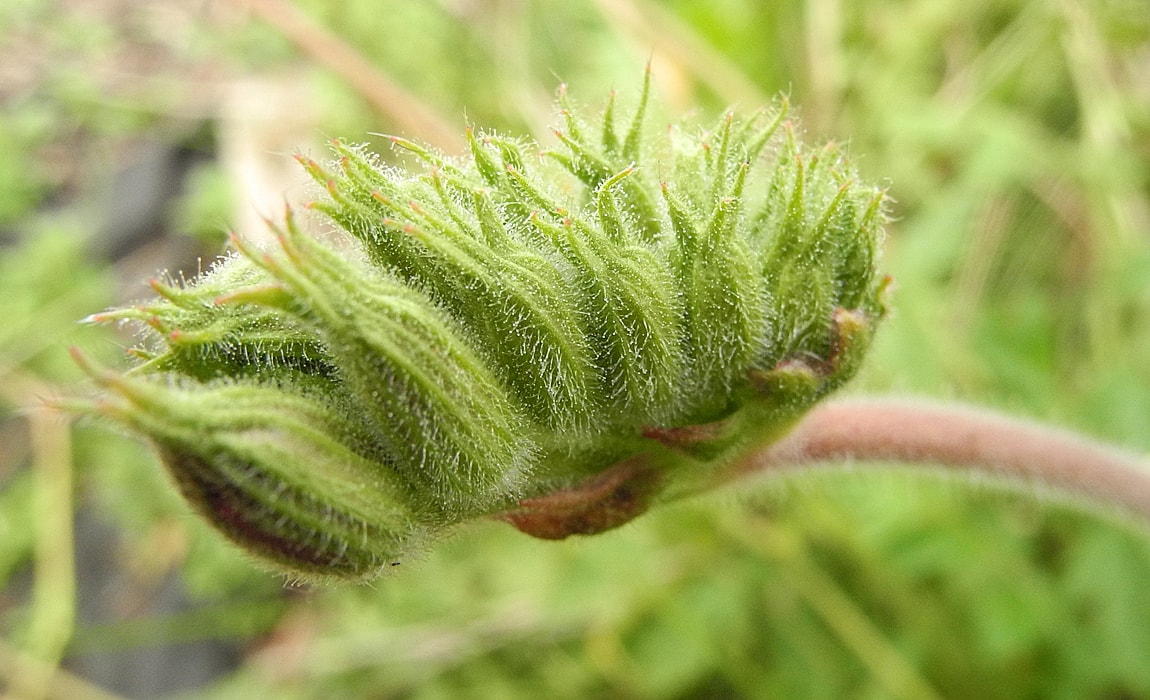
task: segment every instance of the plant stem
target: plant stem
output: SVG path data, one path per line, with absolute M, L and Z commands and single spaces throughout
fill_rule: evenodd
M 1116 511 L 1150 524 L 1150 458 L 1122 450 L 1065 431 L 979 409 L 914 400 L 871 399 L 829 402 L 812 410 L 786 437 L 738 465 L 737 474 L 774 473 L 785 470 L 868 462 L 933 464 L 966 476 L 987 477 L 1085 501 L 1107 512 Z
M 392 121 L 397 129 L 408 136 L 421 138 L 446 151 L 457 152 L 464 148 L 456 129 L 451 128 L 434 109 L 385 74 L 362 54 L 336 34 L 314 20 L 289 0 L 246 0 L 246 6 L 263 20 L 272 25 L 309 57 L 336 73 L 366 99 L 377 112 Z
M 74 630 L 76 597 L 73 536 L 71 424 L 54 411 L 39 408 L 29 411 L 29 417 L 37 482 L 35 507 L 39 514 L 34 563 L 35 583 L 24 651 L 29 659 L 35 659 L 38 663 L 24 663 L 12 677 L 9 691 L 12 696 L 32 700 L 50 697 L 61 659 Z
M 0 637 L 0 683 L 7 681 L 10 686 L 7 695 L 2 696 L 7 700 L 11 698 L 26 698 L 21 688 L 17 688 L 22 676 L 32 674 L 45 676 L 47 682 L 47 698 L 51 700 L 63 699 L 72 700 L 124 700 L 120 696 L 106 691 L 83 678 L 58 667 L 54 664 L 49 664 L 20 650 L 4 639 Z

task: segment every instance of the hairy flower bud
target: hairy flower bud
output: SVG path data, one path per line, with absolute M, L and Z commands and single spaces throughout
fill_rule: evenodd
M 428 534 L 473 517 L 496 516 L 542 538 L 588 534 L 615 527 L 656 503 L 714 485 L 739 458 L 781 437 L 808 408 L 855 373 L 883 311 L 886 280 L 876 271 L 884 219 L 882 191 L 860 184 L 839 147 L 805 148 L 784 103 L 745 119 L 727 113 L 708 131 L 679 125 L 652 137 L 644 126 L 649 80 L 626 130 L 617 129 L 613 97 L 599 126 L 586 125 L 560 92 L 563 123 L 555 150 L 468 129 L 468 154 L 454 159 L 396 137 L 392 144 L 426 166 L 417 173 L 387 167 L 361 148 L 333 141 L 334 162 L 298 161 L 327 194 L 311 206 L 350 236 L 339 247 L 320 244 L 299 231 L 290 211 L 273 247 L 263 250 L 236 240 L 237 252 L 194 283 L 180 287 L 154 284 L 159 300 L 94 318 L 141 320 L 153 335 L 130 378 L 101 380 L 120 399 L 115 416 L 155 442 L 185 493 L 218 527 L 243 546 L 291 571 L 362 577 Z

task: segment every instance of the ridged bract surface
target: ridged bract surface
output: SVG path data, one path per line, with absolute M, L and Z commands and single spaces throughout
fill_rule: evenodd
M 334 141 L 332 162 L 298 159 L 327 195 L 311 206 L 342 236 L 326 245 L 302 233 L 290 210 L 268 250 L 243 244 L 195 283 L 177 288 L 154 283 L 158 300 L 96 317 L 143 321 L 151 336 L 136 353 L 144 360 L 124 376 L 94 372 L 110 394 L 97 408 L 154 441 L 184 494 L 219 530 L 263 559 L 300 576 L 367 578 L 440 529 L 471 517 L 500 513 L 525 530 L 544 537 L 598 531 L 634 516 L 658 498 L 691 491 L 739 456 L 781 434 L 805 409 L 853 374 L 883 309 L 876 265 L 884 220 L 882 191 L 859 183 L 838 147 L 803 148 L 783 104 L 744 119 L 725 114 L 712 128 L 645 129 L 646 85 L 631 119 L 617 126 L 613 98 L 594 127 L 579 118 L 560 94 L 562 120 L 554 148 L 468 129 L 469 154 L 454 159 L 397 138 L 392 143 L 416 165 L 410 171 L 388 166 L 361 148 Z

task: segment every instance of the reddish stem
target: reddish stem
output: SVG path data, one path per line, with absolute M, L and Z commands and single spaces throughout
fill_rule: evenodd
M 853 400 L 827 403 L 812 410 L 789 434 L 769 448 L 748 458 L 738 468 L 739 473 L 768 473 L 785 469 L 863 462 L 888 462 L 934 464 L 962 473 L 990 476 L 1064 493 L 1150 521 L 1150 459 L 1056 429 L 983 410 L 912 400 Z

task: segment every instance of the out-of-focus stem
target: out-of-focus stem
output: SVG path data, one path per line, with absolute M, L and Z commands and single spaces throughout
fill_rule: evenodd
M 664 51 L 677 65 L 680 70 L 691 74 L 730 103 L 767 104 L 771 100 L 750 78 L 720 51 L 703 39 L 689 24 L 682 21 L 660 3 L 646 0 L 599 0 L 595 3 L 609 23 L 623 33 L 633 36 L 645 50 Z
M 55 672 L 73 632 L 75 617 L 75 570 L 73 557 L 72 476 L 70 425 L 60 414 L 45 408 L 29 411 L 29 419 L 37 481 L 35 507 L 39 515 L 34 558 L 35 583 L 25 651 L 29 657 L 41 663 L 23 664 L 11 679 L 11 696 L 32 700 L 50 697 Z
M 449 127 L 438 113 L 383 73 L 360 53 L 333 33 L 315 21 L 288 0 L 244 0 L 245 4 L 262 19 L 272 25 L 305 53 L 344 79 L 366 99 L 378 113 L 393 121 L 397 128 L 408 136 L 422 139 L 448 152 L 458 152 L 464 148 L 457 130 Z
M 53 664 L 48 664 L 15 648 L 4 639 L 0 639 L 0 685 L 7 681 L 10 689 L 4 698 L 25 698 L 24 692 L 23 679 L 30 674 L 44 676 L 46 697 L 51 700 L 123 700 L 120 696 L 112 694 Z
M 738 468 L 739 473 L 771 473 L 792 469 L 871 462 L 936 465 L 961 474 L 995 478 L 1067 496 L 1150 523 L 1150 458 L 1036 423 L 968 407 L 911 400 L 890 400 L 831 401 L 812 410 L 788 435 L 770 447 L 746 459 Z

